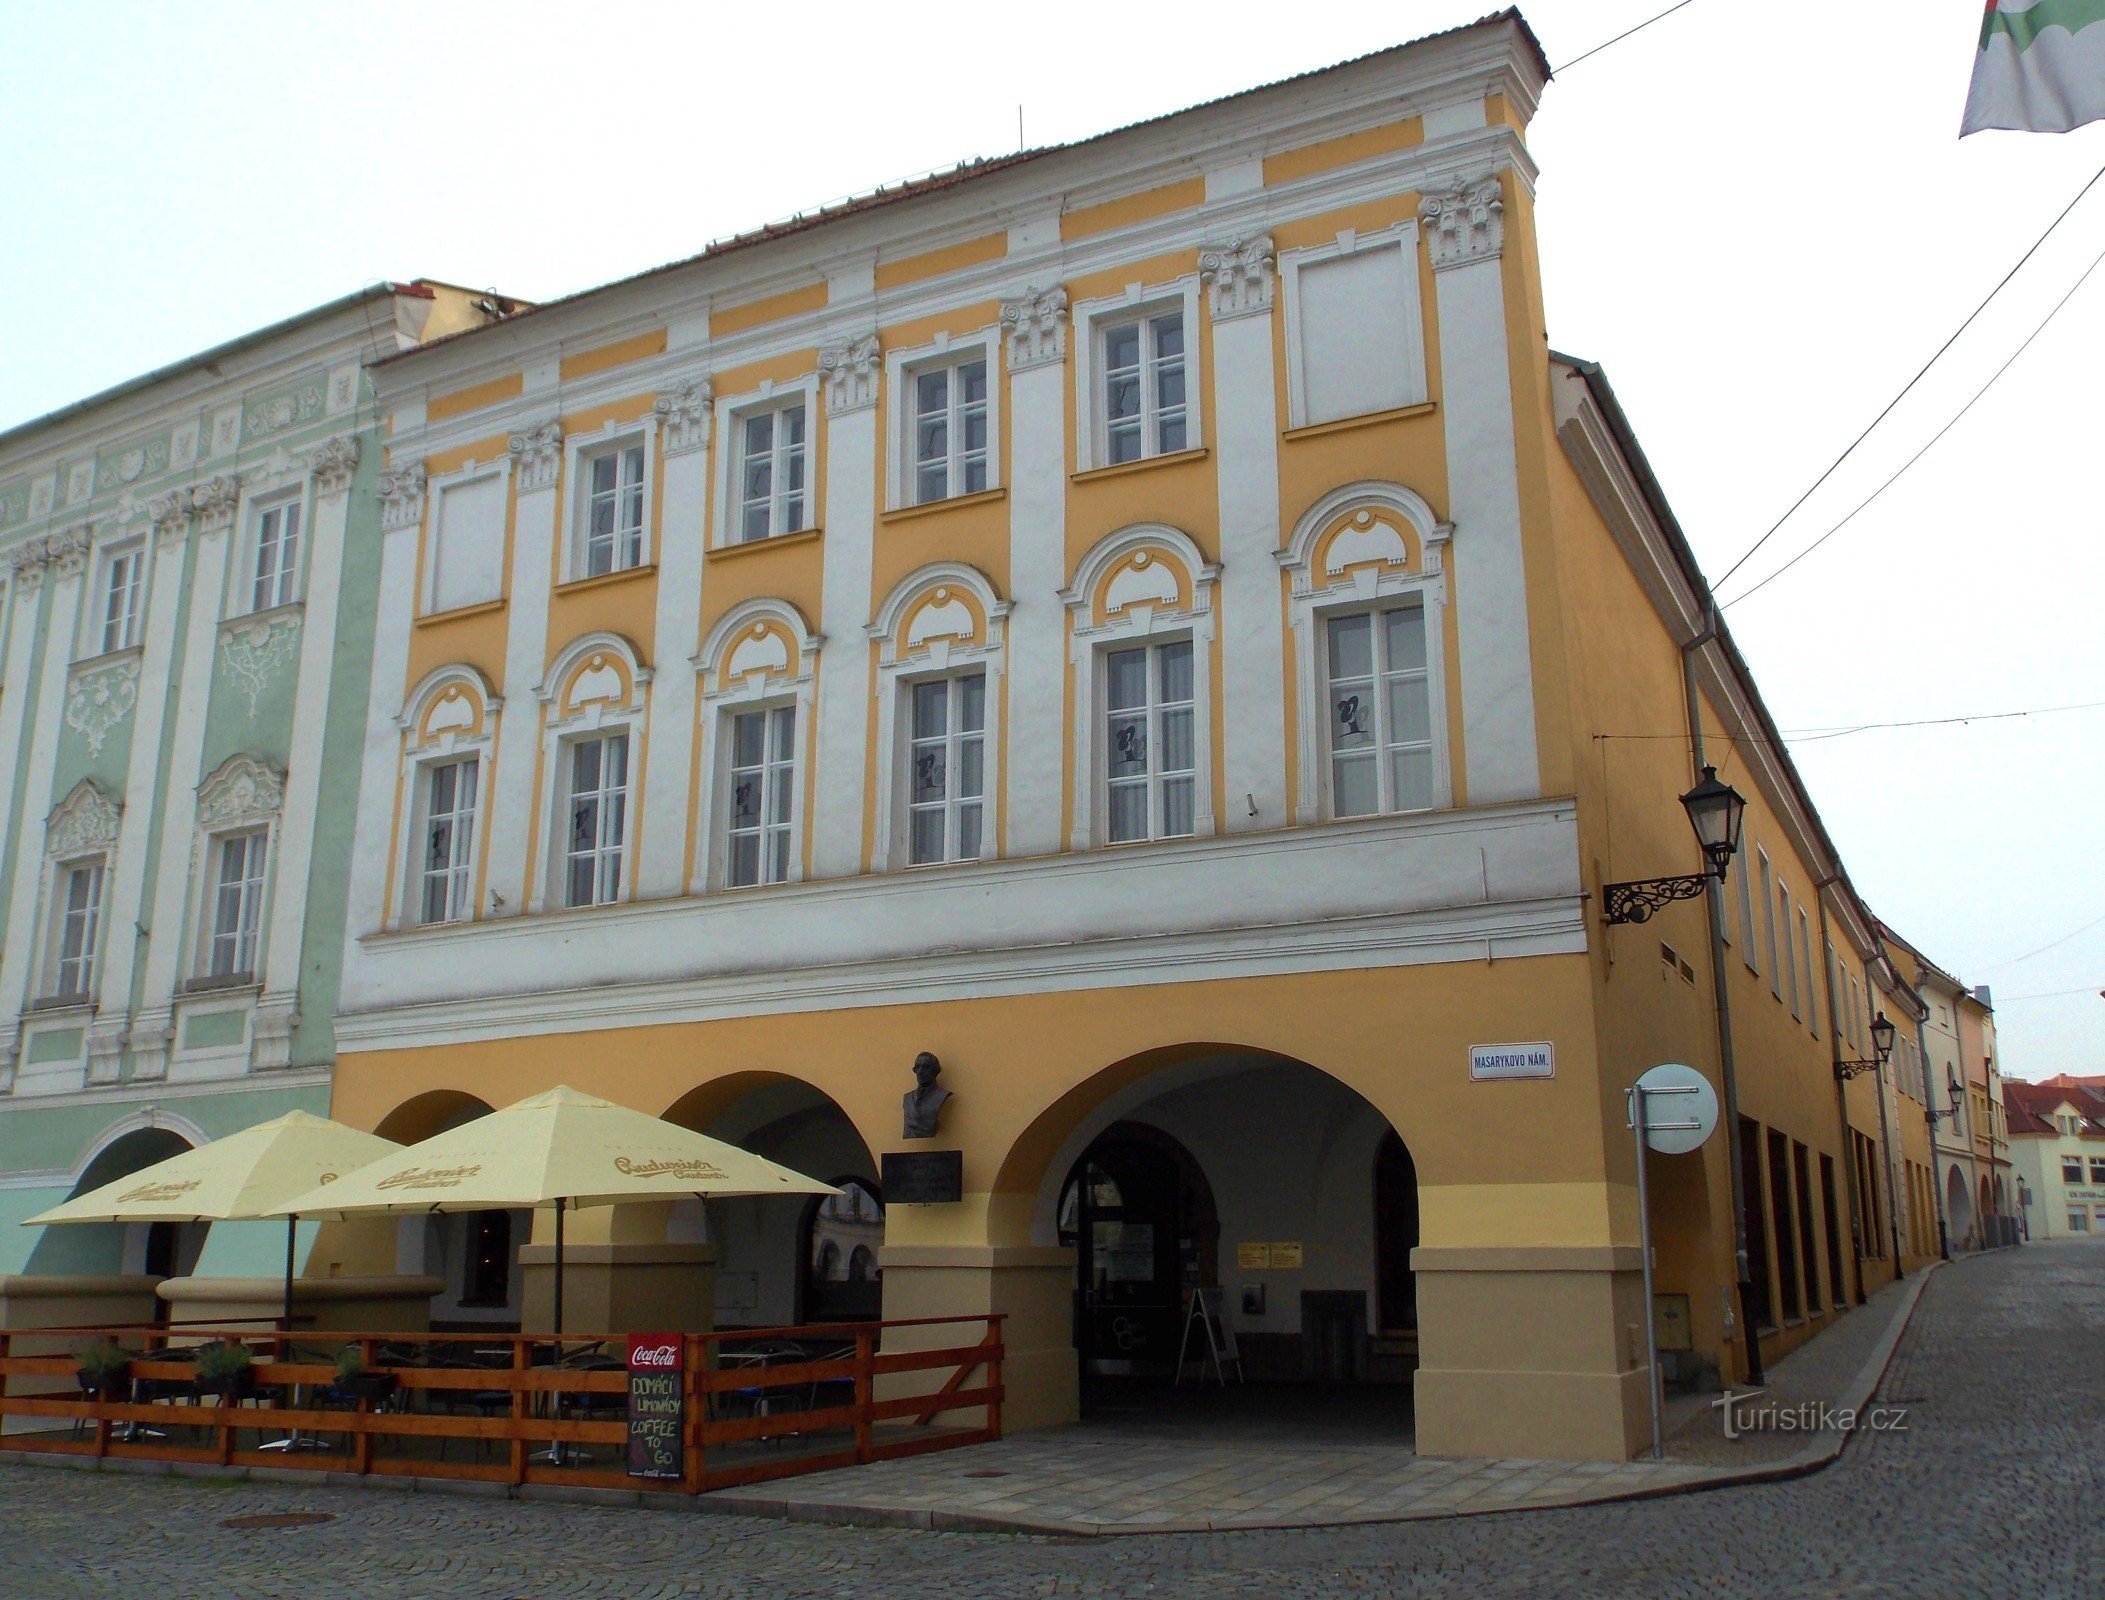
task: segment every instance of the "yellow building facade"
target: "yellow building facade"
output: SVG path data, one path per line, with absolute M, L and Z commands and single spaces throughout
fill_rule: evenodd
M 1525 132 L 1547 73 L 1534 39 L 1510 16 L 1075 145 L 985 163 L 716 246 L 701 256 L 378 364 L 373 375 L 389 428 L 381 586 L 333 1093 L 339 1119 L 408 1139 L 563 1082 L 732 1140 L 852 1190 L 838 1217 L 776 1201 L 583 1212 L 570 1230 L 587 1308 L 607 1324 L 766 1325 L 845 1314 L 1004 1313 L 1009 1426 L 1071 1419 L 1084 1379 L 1166 1371 L 1189 1289 L 1217 1286 L 1254 1376 L 1412 1384 L 1423 1452 L 1621 1459 L 1647 1436 L 1639 1218 L 1623 1091 L 1646 1066 L 1681 1060 L 1713 1077 L 1733 1117 L 1697 1155 L 1653 1158 L 1653 1227 L 1688 1382 L 1743 1377 L 1746 1307 L 1777 1354 L 1924 1252 L 1906 1233 L 1910 1124 L 1884 1077 L 1836 1078 L 1894 976 L 1599 370 L 1548 351 Z M 547 1253 L 522 1214 L 328 1235 L 307 1270 L 430 1272 L 439 1322 L 533 1322 Z M 1722 892 L 1610 929 L 1601 886 L 1695 864 L 1677 797 L 1707 760 L 1748 796 L 1747 846 Z M 960 1199 L 884 1204 L 886 1156 L 958 1151 Z M 901 1099 L 924 1052 L 951 1093 L 932 1140 L 904 1137 Z

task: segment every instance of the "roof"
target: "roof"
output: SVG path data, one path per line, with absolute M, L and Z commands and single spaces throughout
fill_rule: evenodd
M 2064 1074 L 2040 1082 L 2006 1079 L 2003 1084 L 2007 1129 L 2011 1135 L 2058 1137 L 2062 1131 L 2051 1120 L 2062 1105 L 2071 1105 L 2084 1116 L 2081 1137 L 2105 1139 L 2105 1077 L 2082 1078 Z
M 507 325 L 783 238 L 803 234 L 850 217 L 947 191 L 1059 154 L 1080 150 L 1215 107 L 1224 106 L 1485 27 L 1509 25 L 1516 29 L 1545 80 L 1552 76 L 1548 59 L 1537 36 L 1516 7 L 1510 6 L 1481 18 L 1359 56 L 1121 126 L 1081 140 L 970 161 L 858 195 L 708 244 L 698 253 L 570 294 L 548 299 L 503 320 Z M 481 327 L 465 329 L 383 358 L 375 367 L 408 355 L 440 349 L 485 330 Z

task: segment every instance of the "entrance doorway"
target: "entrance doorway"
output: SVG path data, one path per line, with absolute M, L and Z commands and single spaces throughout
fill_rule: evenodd
M 1102 1134 L 1070 1171 L 1057 1211 L 1060 1242 L 1076 1249 L 1075 1341 L 1084 1374 L 1101 1376 L 1170 1376 L 1176 1359 L 1187 1290 L 1216 1281 L 1219 1225 L 1211 1191 L 1199 1165 L 1175 1138 L 1143 1123 L 1121 1122 Z

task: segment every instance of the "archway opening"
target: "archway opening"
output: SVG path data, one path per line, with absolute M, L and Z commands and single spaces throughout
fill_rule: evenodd
M 1017 1146 L 1052 1147 L 1035 1188 L 1031 1242 L 1070 1247 L 1075 1255 L 1073 1326 L 1085 1421 L 1223 1430 L 1290 1428 L 1297 1436 L 1408 1442 L 1418 1317 L 1412 1256 L 1419 1239 L 1418 1171 L 1407 1144 L 1383 1113 L 1350 1086 L 1306 1062 L 1229 1045 L 1154 1052 L 1139 1072 L 1120 1062 L 1046 1114 L 1064 1118 L 1064 1136 L 1035 1125 Z
M 184 1276 L 193 1271 L 207 1239 L 210 1223 L 95 1223 L 45 1227 L 30 1253 L 25 1270 L 34 1275 L 143 1275 L 159 1279 Z M 174 1129 L 157 1126 L 128 1130 L 95 1153 L 66 1197 L 73 1199 L 195 1148 L 193 1141 Z
M 525 1279 L 519 1265 L 519 1250 L 532 1239 L 532 1211 L 523 1208 L 399 1217 L 395 1222 L 395 1272 L 436 1277 L 444 1286 L 430 1301 L 431 1328 L 438 1332 L 509 1332 L 520 1328 Z M 479 1119 L 493 1111 L 489 1103 L 467 1092 L 447 1089 L 424 1092 L 391 1110 L 374 1131 L 403 1145 L 416 1144 Z
M 1955 1165 L 1947 1170 L 1946 1197 L 1946 1222 L 1948 1238 L 1954 1248 L 1965 1248 L 1970 1238 L 1973 1224 L 1973 1208 L 1968 1186 L 1960 1169 Z
M 853 1121 L 834 1099 L 804 1081 L 784 1074 L 753 1070 L 699 1085 L 663 1113 L 665 1119 L 823 1180 L 842 1192 L 832 1197 L 775 1196 L 675 1202 L 669 1209 L 668 1236 L 672 1243 L 707 1242 L 715 1247 L 714 1317 L 717 1328 L 781 1327 L 799 1323 L 873 1320 L 881 1315 L 881 1276 L 878 1253 L 884 1239 L 884 1207 L 876 1160 Z

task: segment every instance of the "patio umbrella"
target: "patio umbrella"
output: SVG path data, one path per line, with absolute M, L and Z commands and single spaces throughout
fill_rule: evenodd
M 557 1087 L 390 1154 L 340 1181 L 287 1201 L 280 1210 L 327 1217 L 551 1207 L 555 1210 L 554 1335 L 561 1338 L 563 1317 L 563 1231 L 566 1208 L 648 1200 L 779 1195 L 832 1195 L 839 1191 L 732 1145 L 567 1087 Z
M 302 1209 L 285 1207 L 290 1198 L 323 1190 L 349 1172 L 402 1148 L 393 1141 L 296 1110 L 147 1167 L 28 1219 L 24 1225 L 94 1223 L 190 1223 L 286 1216 L 287 1224 L 284 1282 L 284 1316 L 291 1319 L 296 1227 Z

